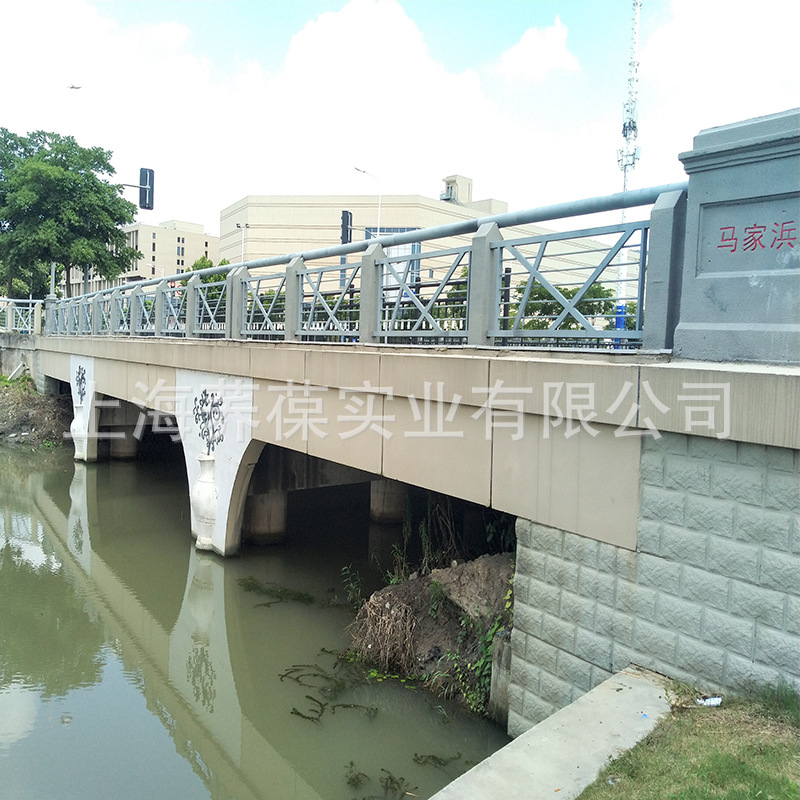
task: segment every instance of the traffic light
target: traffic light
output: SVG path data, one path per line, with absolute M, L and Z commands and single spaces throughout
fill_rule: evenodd
M 344 209 L 341 213 L 341 243 L 344 244 L 350 243 L 352 238 L 352 213 Z
M 139 192 L 139 208 L 147 210 L 153 210 L 153 204 L 154 170 L 141 167 L 140 171 Z

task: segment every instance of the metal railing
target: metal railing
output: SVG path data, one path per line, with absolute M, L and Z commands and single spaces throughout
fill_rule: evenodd
M 32 334 L 36 332 L 37 308 L 41 309 L 41 301 L 18 299 L 12 299 L 0 298 L 0 331 L 4 330 L 24 334 Z
M 642 346 L 650 225 L 649 219 L 532 235 L 506 229 L 542 222 L 564 221 L 584 215 L 653 205 L 662 193 L 686 191 L 686 182 L 471 220 L 300 253 L 258 260 L 163 278 L 48 303 L 45 333 L 63 336 L 83 335 L 243 339 L 247 340 L 523 347 L 540 346 L 623 349 Z M 452 247 L 454 238 L 475 234 L 467 244 Z

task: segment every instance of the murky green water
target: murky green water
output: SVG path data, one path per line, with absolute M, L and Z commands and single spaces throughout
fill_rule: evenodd
M 188 494 L 181 462 L 75 464 L 67 447 L 63 452 L 31 456 L 19 450 L 0 450 L 0 797 L 14 800 L 140 798 L 255 800 L 395 798 L 405 789 L 423 799 L 509 741 L 501 729 L 396 681 L 365 680 L 358 667 L 336 660 L 353 614 L 334 600 L 343 598 L 341 565 L 365 566 L 366 531 L 359 531 L 342 493 L 315 494 L 312 507 L 296 514 L 291 540 L 275 548 L 246 550 L 239 558 L 225 559 L 195 551 L 188 528 Z M 281 586 L 313 596 L 307 603 L 244 591 L 240 578 L 271 588 Z

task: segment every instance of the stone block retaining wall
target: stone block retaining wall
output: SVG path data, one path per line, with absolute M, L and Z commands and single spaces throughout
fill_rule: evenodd
M 517 554 L 509 706 L 509 733 L 515 737 L 607 678 L 632 662 L 706 690 L 744 691 L 755 685 L 785 680 L 800 688 L 800 451 L 677 434 L 664 434 L 661 439 L 642 438 L 640 514 L 636 552 L 521 519 L 517 523 Z

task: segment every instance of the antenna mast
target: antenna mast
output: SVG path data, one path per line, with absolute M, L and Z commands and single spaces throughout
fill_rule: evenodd
M 623 172 L 623 192 L 628 190 L 628 172 L 633 170 L 639 157 L 639 149 L 636 145 L 638 131 L 637 114 L 638 76 L 639 66 L 638 55 L 639 23 L 642 0 L 633 0 L 633 27 L 632 48 L 628 86 L 628 98 L 624 105 L 624 117 L 622 132 L 625 143 L 624 149 L 619 149 L 617 155 L 618 163 Z M 628 255 L 621 252 L 618 267 L 615 308 L 613 327 L 618 330 L 625 330 L 630 322 L 636 318 L 629 305 L 635 297 L 629 297 L 627 291 Z M 625 212 L 623 208 L 621 220 L 625 224 Z M 618 345 L 622 341 L 617 339 Z
M 638 82 L 639 60 L 638 62 L 639 23 L 642 0 L 633 0 L 633 33 L 632 50 L 628 83 L 628 98 L 624 105 L 624 119 L 622 129 L 622 135 L 625 141 L 624 148 L 618 150 L 617 157 L 618 163 L 623 172 L 623 191 L 627 191 L 628 183 L 628 172 L 634 168 L 639 156 L 639 148 L 635 145 L 638 131 L 637 116 Z

